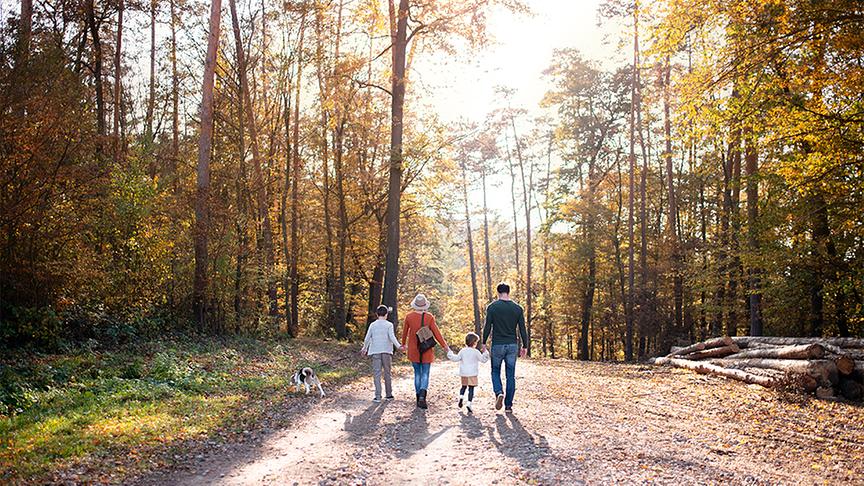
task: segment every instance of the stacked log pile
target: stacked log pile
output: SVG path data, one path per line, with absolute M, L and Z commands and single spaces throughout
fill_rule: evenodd
M 720 376 L 772 388 L 793 386 L 824 399 L 840 397 L 855 401 L 864 399 L 864 339 L 860 338 L 726 337 L 725 337 L 706 340 L 686 347 L 673 347 L 669 355 L 652 359 L 655 365 L 669 365 L 702 373 Z

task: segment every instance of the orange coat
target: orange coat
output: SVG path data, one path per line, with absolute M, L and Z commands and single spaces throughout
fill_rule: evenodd
M 434 360 L 434 348 L 430 349 L 423 353 L 422 360 L 419 352 L 418 341 L 416 334 L 421 326 L 421 312 L 411 311 L 405 316 L 401 343 L 407 347 L 407 355 L 409 360 L 414 363 L 432 363 Z M 434 316 L 426 311 L 425 318 L 422 318 L 424 325 L 429 327 L 433 334 L 436 341 L 442 346 L 446 348 L 447 344 L 440 332 L 437 326 Z

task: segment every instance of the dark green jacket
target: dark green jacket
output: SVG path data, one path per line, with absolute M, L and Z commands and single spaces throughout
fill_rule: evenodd
M 492 345 L 509 344 L 517 344 L 517 326 L 521 339 L 522 347 L 527 347 L 528 338 L 525 326 L 524 313 L 522 307 L 514 302 L 507 300 L 496 300 L 487 306 L 486 311 L 486 319 L 482 339 L 483 344 L 487 344 L 486 343 L 491 331 Z

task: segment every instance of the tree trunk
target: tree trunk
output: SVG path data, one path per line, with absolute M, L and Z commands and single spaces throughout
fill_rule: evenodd
M 526 225 L 526 279 L 525 284 L 526 300 L 525 314 L 528 342 L 523 344 L 527 349 L 527 355 L 531 357 L 532 323 L 532 258 L 531 233 L 531 219 L 530 214 L 531 210 L 530 199 L 531 186 L 530 182 L 526 182 L 524 166 L 524 162 L 521 151 L 521 144 L 517 135 L 514 118 L 511 113 L 510 120 L 516 148 L 515 146 L 521 176 L 523 192 L 523 201 L 525 213 Z
M 335 306 L 335 327 L 337 338 L 344 340 L 347 336 L 347 310 L 345 300 L 346 273 L 345 262 L 348 234 L 348 221 L 345 197 L 344 184 L 343 157 L 343 143 L 344 131 L 347 121 L 343 118 L 334 131 L 334 173 L 336 180 L 336 186 L 337 206 L 339 223 L 337 227 L 338 257 L 338 269 L 335 292 L 336 299 Z
M 25 64 L 29 56 L 32 34 L 33 0 L 21 0 L 21 5 L 19 27 L 18 54 L 16 65 L 20 66 Z
M 729 219 L 731 212 L 731 179 L 734 154 L 735 150 L 734 139 L 730 144 L 729 156 L 720 161 L 723 167 L 723 185 L 721 189 L 718 212 L 720 222 L 719 237 L 720 241 L 717 256 L 718 275 L 719 279 L 715 296 L 715 316 L 712 326 L 712 335 L 727 331 L 735 326 L 727 321 L 726 329 L 723 329 L 723 316 L 726 303 L 727 276 L 732 272 L 728 263 Z
M 669 215 L 669 220 L 667 228 L 671 247 L 673 282 L 674 318 L 677 333 L 683 331 L 683 290 L 682 265 L 678 237 L 677 221 L 678 217 L 678 209 L 676 193 L 674 185 L 674 174 L 672 156 L 671 120 L 670 111 L 671 63 L 667 55 L 665 63 L 663 103 L 664 107 L 664 124 L 665 146 L 664 156 L 666 168 L 668 185 Z
M 156 29 L 157 7 L 157 0 L 150 0 L 150 55 L 149 78 L 149 92 L 146 109 L 145 120 L 145 142 L 149 149 L 154 140 L 153 125 L 153 121 L 155 108 L 156 88 Z
M 323 7 L 319 5 L 316 9 L 316 57 L 317 75 L 319 90 L 320 116 L 320 134 L 322 167 L 321 171 L 323 187 L 322 192 L 322 203 L 324 220 L 325 238 L 325 292 L 328 300 L 324 303 L 325 311 L 325 319 L 335 334 L 334 304 L 336 300 L 335 291 L 335 260 L 333 240 L 333 228 L 331 223 L 330 200 L 330 155 L 328 139 L 329 131 L 329 105 L 330 91 L 326 84 L 325 71 L 323 66 L 324 54 L 323 42 L 324 38 L 323 28 L 324 24 Z
M 732 345 L 713 348 L 694 352 L 683 356 L 684 359 L 693 360 L 699 360 L 709 358 L 717 358 L 729 356 L 739 352 L 740 348 L 733 343 Z
M 97 157 L 103 153 L 103 144 L 106 133 L 106 123 L 104 102 L 102 73 L 103 68 L 101 38 L 100 37 L 100 24 L 97 24 L 95 13 L 94 0 L 86 0 L 86 20 L 89 28 L 93 46 L 93 70 L 96 98 L 97 120 L 97 132 L 99 136 L 96 146 Z
M 486 296 L 487 302 L 491 302 L 494 298 L 491 275 L 491 264 L 489 238 L 488 219 L 487 197 L 486 184 L 486 170 L 485 165 L 481 169 L 481 178 L 483 205 L 483 223 L 485 266 Z
M 292 141 L 291 194 L 291 245 L 289 261 L 290 296 L 290 310 L 288 319 L 288 333 L 295 338 L 299 335 L 299 287 L 298 268 L 300 248 L 299 243 L 299 223 L 301 216 L 301 207 L 299 193 L 299 185 L 301 173 L 301 162 L 299 150 L 300 104 L 300 98 L 302 79 L 303 55 L 306 14 L 305 10 L 301 17 L 299 38 L 297 50 L 298 54 L 296 78 L 294 85 L 295 92 L 294 111 L 293 115 L 294 123 L 292 131 Z
M 825 354 L 824 348 L 818 343 L 809 344 L 793 345 L 781 347 L 763 348 L 748 349 L 726 357 L 730 359 L 766 358 L 775 359 L 802 359 L 802 360 L 822 358 Z
M 747 359 L 726 359 L 710 360 L 711 364 L 722 366 L 733 366 L 739 368 L 749 367 L 750 368 L 759 368 L 774 369 L 789 373 L 806 374 L 815 378 L 822 385 L 835 384 L 839 377 L 835 364 L 829 360 L 774 359 L 761 359 L 757 358 Z
M 734 337 L 733 341 L 741 347 L 750 347 L 756 344 L 764 344 L 781 346 L 818 343 L 819 344 L 827 344 L 843 348 L 864 348 L 864 338 L 819 337 L 745 337 Z
M 617 280 L 622 306 L 624 308 L 625 322 L 631 324 L 626 329 L 629 329 L 629 334 L 625 329 L 624 343 L 626 356 L 626 350 L 627 334 L 632 338 L 632 320 L 629 320 L 628 297 L 625 273 L 621 249 L 621 239 L 619 236 L 623 222 L 622 212 L 624 207 L 623 200 L 623 184 L 620 158 L 617 154 L 615 159 L 617 178 L 617 199 L 616 212 L 614 222 L 614 229 L 612 233 L 612 243 L 614 250 L 615 262 L 615 266 L 618 276 Z M 611 344 L 609 348 L 615 348 Z M 631 360 L 632 358 L 632 346 L 631 348 Z
M 171 34 L 171 53 L 170 57 L 171 65 L 172 93 L 172 176 L 177 188 L 176 182 L 178 178 L 176 172 L 177 165 L 179 160 L 179 79 L 177 57 L 176 25 L 177 19 L 175 0 L 170 0 L 171 20 L 170 24 Z
M 405 70 L 407 39 L 407 25 L 409 5 L 409 0 L 400 0 L 399 3 L 392 49 L 393 53 L 392 87 L 390 155 L 387 212 L 387 246 L 383 295 L 383 303 L 394 308 L 390 316 L 395 327 L 398 327 L 398 309 L 397 294 L 399 267 L 399 258 L 401 198 L 402 163 L 403 116 L 405 93 Z
M 284 183 L 281 195 L 279 220 L 281 228 L 283 256 L 286 267 L 283 277 L 283 289 L 285 296 L 285 324 L 287 334 L 291 337 L 296 337 L 295 329 L 292 323 L 290 308 L 290 290 L 291 286 L 290 275 L 290 264 L 291 256 L 289 242 L 288 219 L 288 197 L 291 191 L 291 178 L 292 152 L 293 146 L 291 136 L 291 119 L 292 113 L 291 98 L 293 94 L 290 78 L 286 83 L 283 101 L 283 110 L 286 150 L 284 172 Z
M 634 306 L 635 301 L 634 244 L 634 217 L 635 167 L 635 116 L 637 100 L 636 92 L 637 88 L 638 58 L 638 8 L 634 8 L 633 16 L 634 24 L 633 62 L 631 76 L 631 104 L 629 116 L 629 180 L 628 203 L 628 288 L 626 304 L 625 351 L 625 361 L 632 361 L 633 356 Z
M 597 143 L 594 139 L 594 133 L 591 131 L 590 142 L 595 149 L 588 164 L 588 177 L 585 204 L 584 224 L 587 252 L 588 273 L 585 290 L 583 295 L 581 319 L 580 348 L 579 352 L 581 361 L 590 359 L 588 338 L 596 286 L 596 256 L 595 217 L 595 189 L 597 184 L 595 180 L 596 176 L 596 160 L 602 144 L 602 140 Z
M 235 0 L 229 0 L 240 81 L 240 88 L 245 108 L 246 122 L 250 138 L 250 143 L 253 155 L 253 172 L 255 180 L 256 203 L 258 207 L 258 219 L 261 223 L 262 239 L 260 251 L 263 255 L 263 277 L 266 283 L 269 302 L 269 314 L 274 317 L 278 315 L 277 289 L 272 277 L 274 263 L 272 223 L 270 216 L 270 203 L 267 191 L 267 184 L 264 173 L 258 139 L 258 133 L 253 109 L 248 81 L 247 66 L 240 30 Z
M 235 186 L 238 219 L 235 225 L 238 236 L 238 245 L 236 258 L 234 307 L 235 317 L 235 330 L 239 331 L 244 318 L 245 310 L 245 300 L 247 289 L 243 279 L 247 262 L 249 240 L 248 236 L 247 205 L 247 187 L 245 133 L 244 135 L 245 125 L 243 121 L 244 105 L 242 96 L 239 96 L 237 104 L 238 134 L 238 147 L 239 175 L 236 181 Z
M 516 190 L 516 179 L 512 157 L 510 152 L 509 145 L 507 145 L 506 150 L 508 167 L 510 175 L 511 201 L 513 220 L 514 248 L 515 252 L 515 263 L 517 275 L 517 282 L 514 282 L 514 286 L 521 283 L 521 274 L 520 251 L 518 225 Z M 505 145 L 507 139 L 505 134 Z
M 221 0 L 212 0 L 209 24 L 208 45 L 205 61 L 202 94 L 201 117 L 197 171 L 197 185 L 195 209 L 196 218 L 194 236 L 195 264 L 195 273 L 193 293 L 193 305 L 196 323 L 200 331 L 207 329 L 207 301 L 209 260 L 208 255 L 210 170 L 210 163 L 213 126 L 214 77 L 219 40 Z M 88 1 L 92 8 L 92 0 Z
M 551 357 L 555 360 L 555 342 L 554 323 L 552 318 L 551 305 L 551 299 L 549 294 L 548 277 L 549 255 L 549 247 L 550 227 L 552 223 L 549 221 L 548 206 L 550 198 L 551 162 L 552 143 L 553 141 L 551 132 L 550 131 L 547 153 L 547 160 L 544 205 L 546 208 L 546 224 L 544 228 L 543 243 L 543 270 L 542 277 L 543 299 L 543 312 L 548 340 L 548 346 Z M 616 154 L 616 164 L 618 159 Z
M 472 287 L 472 302 L 474 321 L 474 332 L 480 335 L 481 331 L 481 315 L 480 311 L 476 270 L 470 216 L 468 196 L 468 184 L 465 165 L 463 162 L 462 167 L 462 186 L 465 212 L 466 234 L 467 238 L 470 274 Z
M 757 260 L 759 251 L 758 228 L 758 166 L 755 136 L 752 132 L 752 128 L 748 126 L 745 136 L 745 166 L 748 228 L 748 244 L 751 255 L 751 260 Z M 761 280 L 761 268 L 753 264 L 749 270 L 749 298 L 750 336 L 761 336 L 763 332 Z
M 813 248 L 812 253 L 812 265 L 814 269 L 814 277 L 811 282 L 810 335 L 816 337 L 821 336 L 824 329 L 824 288 L 826 281 L 836 280 L 829 267 L 836 267 L 836 249 L 832 240 L 831 235 L 827 205 L 823 194 L 817 188 L 810 196 L 813 207 L 811 226 Z
M 728 203 L 730 214 L 730 224 L 731 230 L 729 236 L 731 259 L 729 266 L 729 289 L 728 293 L 729 303 L 729 318 L 727 322 L 726 334 L 732 336 L 737 335 L 738 319 L 738 309 L 741 301 L 738 290 L 742 272 L 742 264 L 740 256 L 740 250 L 739 235 L 741 231 L 740 204 L 741 173 L 742 165 L 741 143 L 742 133 L 740 122 L 736 122 L 736 127 L 733 133 L 733 142 L 731 184 L 731 198 Z
M 118 0 L 118 20 L 114 60 L 114 74 L 115 78 L 114 82 L 113 99 L 113 137 L 112 141 L 113 147 L 113 155 L 115 164 L 119 163 L 120 157 L 120 145 L 121 103 L 122 68 L 121 64 L 122 56 L 122 38 L 123 24 L 124 0 Z
M 381 304 L 382 290 L 383 283 L 386 247 L 386 229 L 383 224 L 383 217 L 376 214 L 378 220 L 379 238 L 378 252 L 376 257 L 375 264 L 369 286 L 368 317 L 367 323 L 370 323 L 377 319 L 376 312 L 377 307 Z
M 668 364 L 680 368 L 688 369 L 701 374 L 709 374 L 734 379 L 749 384 L 758 384 L 765 387 L 773 387 L 777 381 L 773 378 L 757 375 L 737 369 L 731 369 L 704 362 L 692 361 L 684 359 L 663 357 L 664 358 L 655 358 L 652 362 L 656 365 L 661 365 Z

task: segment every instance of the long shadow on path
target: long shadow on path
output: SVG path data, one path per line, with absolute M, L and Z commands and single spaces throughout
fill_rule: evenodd
M 369 433 L 375 429 L 380 422 L 387 407 L 386 402 L 374 403 L 358 414 L 352 415 L 346 412 L 343 430 L 347 432 L 351 441 L 367 441 Z
M 491 427 L 487 428 L 489 439 L 496 447 L 500 453 L 516 460 L 523 469 L 532 469 L 538 467 L 539 460 L 550 455 L 550 448 L 544 435 L 533 434 L 526 430 L 517 417 L 512 414 L 499 415 L 495 419 L 495 426 L 494 431 Z M 500 440 L 494 436 L 496 431 Z
M 408 417 L 386 425 L 384 435 L 395 456 L 403 459 L 411 456 L 425 448 L 453 426 L 445 426 L 434 432 L 430 432 L 425 410 L 415 408 Z

